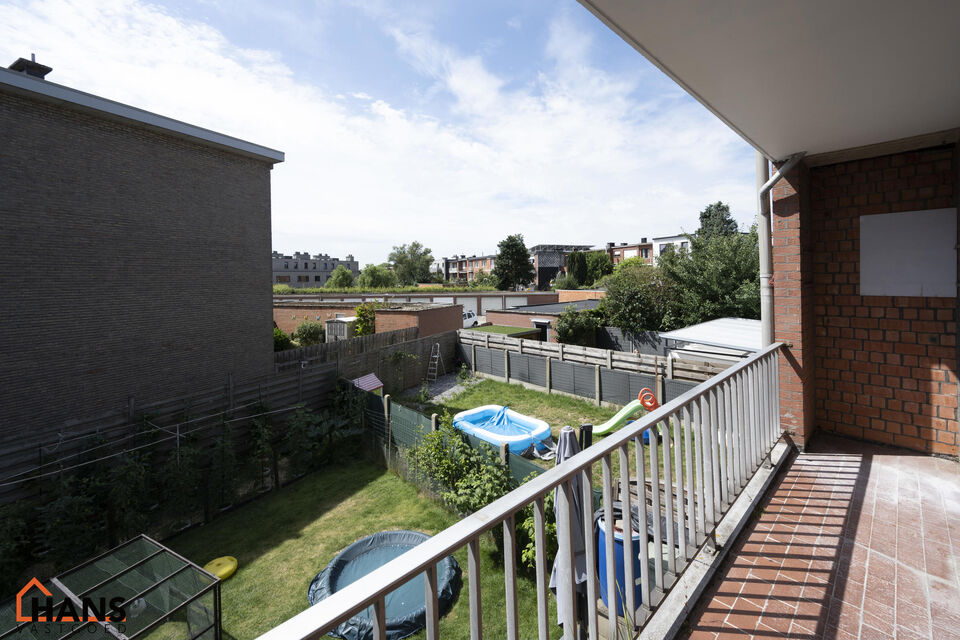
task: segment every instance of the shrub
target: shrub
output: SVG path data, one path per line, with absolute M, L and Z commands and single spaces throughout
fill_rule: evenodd
M 354 336 L 373 335 L 376 331 L 375 323 L 377 303 L 372 302 L 358 306 L 355 310 L 356 321 L 354 327 Z
M 273 287 L 273 295 L 289 295 L 295 292 L 294 288 L 288 285 L 284 284 L 274 284 Z
M 536 568 L 535 519 L 533 506 L 529 505 L 520 511 L 516 519 L 517 542 L 520 558 L 520 566 L 532 573 Z M 550 491 L 544 498 L 544 510 L 545 558 L 548 566 L 552 566 L 558 550 L 558 545 L 554 505 L 554 492 Z M 524 479 L 524 483 L 536 475 L 532 474 Z
M 573 276 L 565 274 L 558 277 L 554 280 L 553 287 L 554 290 L 563 290 L 579 289 L 579 284 Z
M 590 310 L 578 311 L 571 304 L 559 317 L 554 326 L 558 341 L 562 343 L 591 347 L 595 346 L 595 336 L 599 323 L 595 314 Z
M 287 423 L 283 443 L 284 454 L 288 458 L 292 475 L 297 476 L 305 474 L 311 469 L 313 465 L 319 420 L 315 413 L 300 405 Z
M 351 288 L 355 286 L 355 280 L 352 272 L 343 265 L 338 265 L 333 271 L 325 284 L 325 287 L 330 288 Z
M 300 324 L 295 330 L 292 337 L 302 346 L 309 346 L 323 343 L 325 339 L 325 331 L 324 324 L 317 321 L 307 321 Z
M 273 331 L 274 339 L 274 351 L 277 352 L 293 348 L 293 344 L 291 339 L 287 334 L 277 327 L 274 327 Z

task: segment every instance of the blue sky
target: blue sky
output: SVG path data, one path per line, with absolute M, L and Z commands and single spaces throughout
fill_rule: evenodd
M 363 263 L 384 261 L 392 246 L 418 240 L 432 248 L 435 256 L 492 252 L 505 235 L 522 232 L 528 244 L 630 242 L 696 228 L 698 211 L 711 201 L 726 200 L 744 226 L 753 219 L 753 152 L 746 144 L 575 1 L 453 2 L 327 1 L 274 3 L 245 0 L 146 4 L 135 0 L 39 0 L 0 4 L 0 50 L 9 61 L 32 52 L 54 69 L 50 80 L 286 151 L 288 160 L 273 170 L 273 247 L 279 250 L 353 254 Z

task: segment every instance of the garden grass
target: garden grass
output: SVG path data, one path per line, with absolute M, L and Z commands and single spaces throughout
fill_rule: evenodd
M 306 592 L 312 579 L 339 551 L 360 538 L 382 530 L 411 529 L 433 534 L 455 523 L 459 517 L 418 492 L 417 488 L 376 464 L 358 462 L 332 467 L 309 475 L 288 486 L 241 507 L 204 526 L 166 541 L 173 549 L 201 565 L 218 556 L 234 555 L 240 564 L 237 573 L 222 584 L 222 614 L 224 637 L 243 640 L 255 637 L 307 608 Z M 481 587 L 485 636 L 493 638 L 506 637 L 504 606 L 505 599 L 503 575 L 490 534 L 481 537 Z M 468 582 L 466 548 L 454 553 L 463 571 L 464 587 L 452 611 L 440 622 L 443 638 L 469 639 Z M 519 575 L 518 585 L 521 637 L 536 637 L 536 583 Z M 559 628 L 553 628 L 551 636 L 561 637 Z M 555 615 L 555 605 L 551 597 L 551 617 Z M 502 535 L 501 527 L 495 527 L 496 535 Z
M 474 327 L 469 330 L 497 334 L 511 335 L 521 333 L 531 333 L 533 329 L 526 327 L 517 327 L 498 325 L 483 325 Z

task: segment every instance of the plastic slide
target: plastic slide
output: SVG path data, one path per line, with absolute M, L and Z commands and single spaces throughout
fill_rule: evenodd
M 638 395 L 638 399 L 627 404 L 608 421 L 599 425 L 593 427 L 593 434 L 604 434 L 609 432 L 622 426 L 631 420 L 635 414 L 643 410 L 649 411 L 658 408 L 658 404 L 652 392 L 648 388 L 644 388 Z

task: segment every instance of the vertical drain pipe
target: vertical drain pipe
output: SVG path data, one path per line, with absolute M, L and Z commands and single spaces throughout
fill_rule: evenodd
M 761 310 L 762 348 L 774 343 L 773 289 L 771 284 L 772 274 L 772 246 L 771 207 L 769 193 L 773 186 L 802 159 L 805 153 L 794 154 L 785 161 L 772 177 L 768 178 L 769 167 L 767 159 L 761 152 L 756 151 L 756 166 L 758 197 L 758 234 Z

